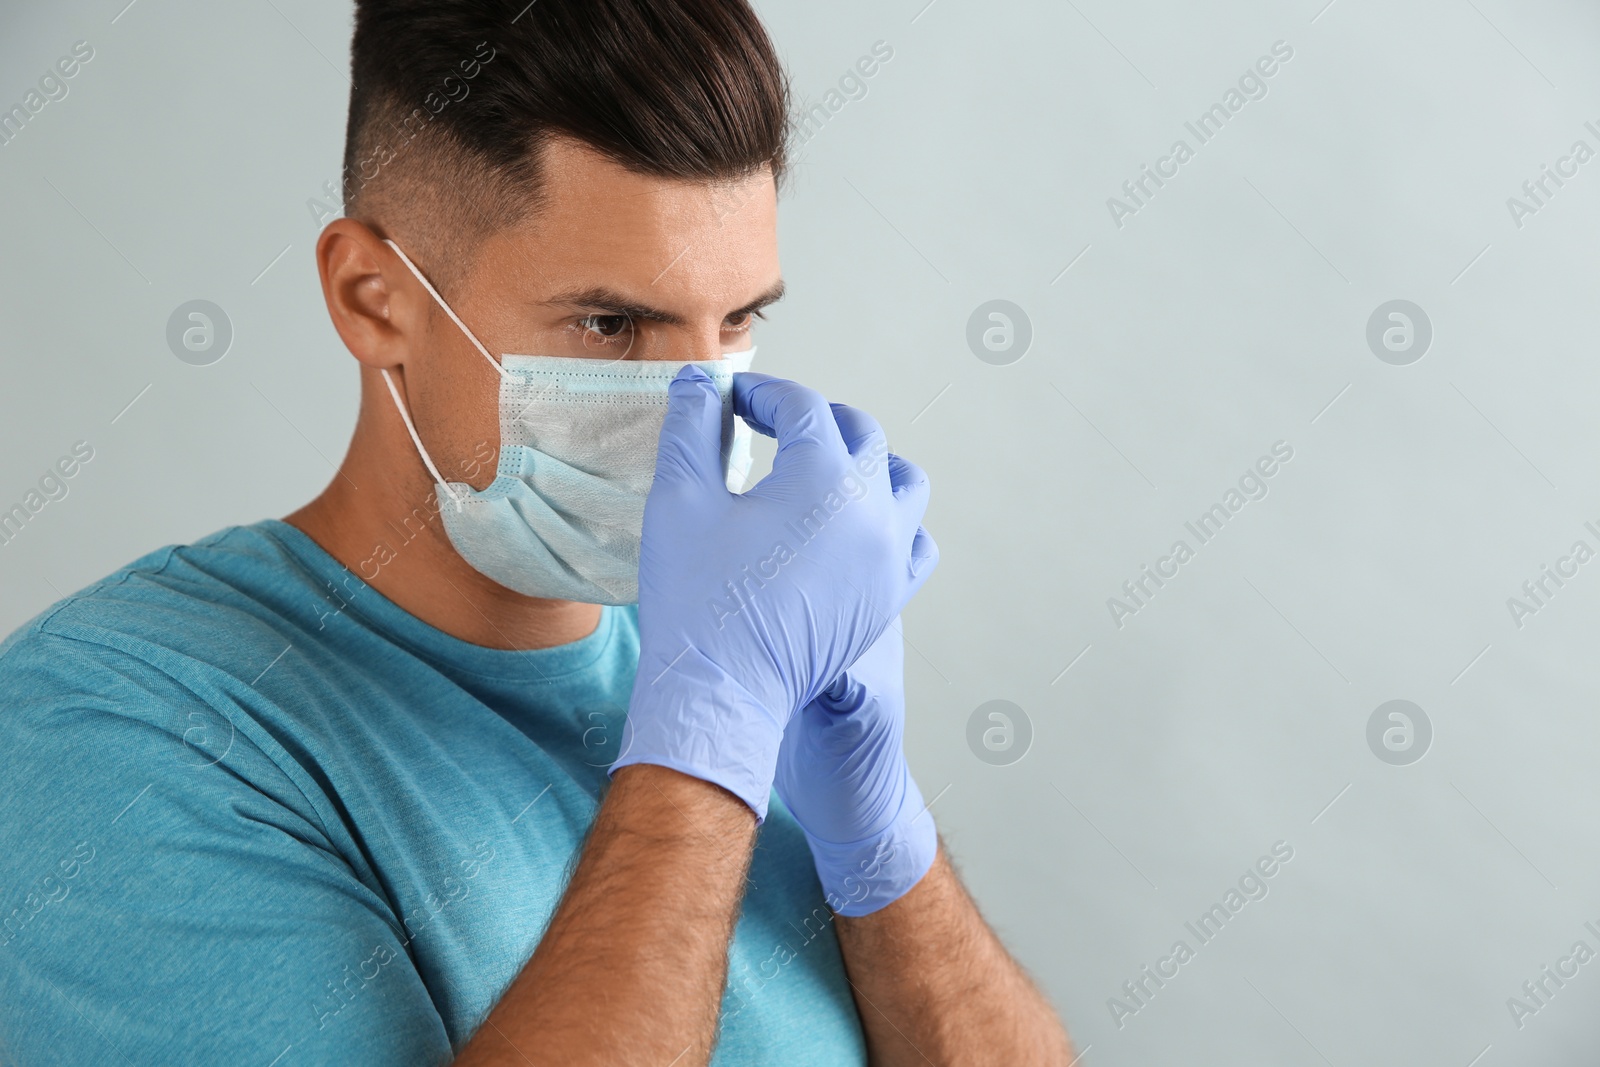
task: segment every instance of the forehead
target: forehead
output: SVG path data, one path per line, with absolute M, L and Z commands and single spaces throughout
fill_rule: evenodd
M 493 236 L 484 246 L 478 266 L 521 275 L 523 283 L 552 289 L 588 285 L 620 288 L 655 302 L 674 300 L 690 303 L 728 301 L 732 307 L 778 281 L 776 184 L 769 169 L 733 181 L 688 181 L 637 174 L 583 144 L 559 138 L 546 147 L 541 164 L 542 197 L 538 207 L 526 220 Z

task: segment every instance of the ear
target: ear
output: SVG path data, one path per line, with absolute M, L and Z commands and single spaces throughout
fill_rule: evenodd
M 402 262 L 371 228 L 355 219 L 343 218 L 331 222 L 319 237 L 316 253 L 325 300 L 334 327 L 349 350 L 363 366 L 379 369 L 403 366 L 413 350 L 413 339 L 424 336 L 428 297 Z

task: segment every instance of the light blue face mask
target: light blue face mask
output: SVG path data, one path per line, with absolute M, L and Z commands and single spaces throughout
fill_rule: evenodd
M 686 362 L 594 359 L 505 354 L 497 363 L 402 250 L 391 240 L 389 245 L 500 376 L 499 408 L 500 446 L 496 479 L 483 491 L 445 480 L 429 456 L 389 371 L 382 373 L 418 452 L 436 483 L 441 514 L 450 543 L 471 566 L 496 582 L 525 595 L 600 604 L 635 603 L 644 506 L 654 476 L 659 436 L 667 409 L 669 384 Z M 754 349 L 717 360 L 699 361 L 722 397 L 723 462 L 730 491 L 741 492 L 751 467 L 750 428 L 732 414 L 732 375 L 750 368 Z

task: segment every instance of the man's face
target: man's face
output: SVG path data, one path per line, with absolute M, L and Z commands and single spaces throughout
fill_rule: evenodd
M 539 209 L 519 225 L 493 234 L 477 248 L 475 261 L 440 294 L 497 360 L 503 354 L 641 360 L 709 360 L 752 347 L 756 311 L 782 293 L 776 231 L 776 188 L 769 171 L 732 184 L 683 183 L 636 175 L 579 143 L 559 139 L 548 147 L 543 164 L 545 198 Z M 435 308 L 426 331 L 417 332 L 405 366 L 406 387 L 419 430 L 446 477 L 484 488 L 493 477 L 494 463 L 472 462 L 498 448 L 498 376 L 442 310 Z

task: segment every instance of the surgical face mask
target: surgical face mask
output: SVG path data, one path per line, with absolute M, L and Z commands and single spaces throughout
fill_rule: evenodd
M 654 476 L 660 432 L 668 406 L 668 385 L 686 362 L 576 358 L 506 354 L 497 362 L 399 247 L 387 242 L 501 378 L 498 401 L 500 446 L 496 479 L 482 492 L 444 479 L 423 445 L 390 373 L 381 372 L 425 466 L 434 478 L 446 534 L 457 552 L 475 569 L 502 585 L 529 596 L 604 604 L 635 603 L 644 507 Z M 710 377 L 722 399 L 722 455 L 728 489 L 741 492 L 751 467 L 751 429 L 732 414 L 732 375 L 750 368 L 753 349 L 711 361 L 695 361 Z

